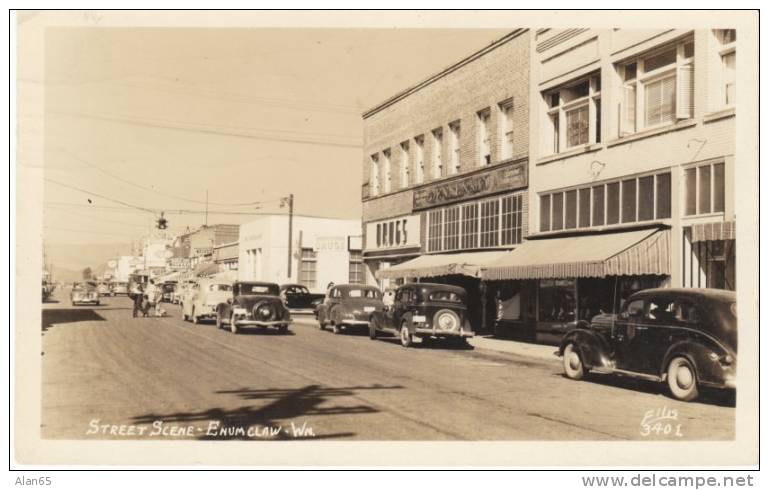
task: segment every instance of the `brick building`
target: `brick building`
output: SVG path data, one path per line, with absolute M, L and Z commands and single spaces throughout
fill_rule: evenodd
M 534 33 L 531 45 L 530 141 L 529 234 L 527 243 L 483 271 L 485 280 L 509 282 L 513 288 L 510 298 L 518 303 L 510 316 L 510 325 L 536 323 L 538 332 L 559 333 L 572 321 L 590 318 L 595 312 L 615 310 L 633 290 L 654 286 L 735 288 L 735 246 L 734 183 L 736 34 L 734 30 L 540 29 Z
M 478 276 L 480 266 L 517 246 L 528 233 L 529 83 L 530 31 L 518 29 L 438 73 L 395 95 L 364 113 L 363 206 L 364 259 L 368 282 L 385 287 L 408 279 L 421 278 L 461 285 L 470 291 L 475 304 L 469 305 L 481 322 L 485 292 Z

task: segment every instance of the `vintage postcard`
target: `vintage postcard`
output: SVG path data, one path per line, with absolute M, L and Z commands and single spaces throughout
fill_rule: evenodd
M 12 334 L 14 397 L 13 444 L 16 464 L 270 466 L 749 466 L 758 464 L 758 13 L 752 11 L 368 12 L 166 11 L 16 11 L 15 29 L 15 307 Z

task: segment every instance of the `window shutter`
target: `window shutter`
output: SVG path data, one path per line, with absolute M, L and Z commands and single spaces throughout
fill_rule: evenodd
M 692 64 L 679 66 L 677 70 L 676 105 L 676 119 L 687 119 L 693 117 L 694 95 L 694 66 Z
M 619 136 L 622 137 L 631 134 L 635 132 L 636 104 L 636 92 L 634 86 L 624 86 L 622 89 L 622 99 L 619 105 L 619 113 L 618 117 L 619 123 Z

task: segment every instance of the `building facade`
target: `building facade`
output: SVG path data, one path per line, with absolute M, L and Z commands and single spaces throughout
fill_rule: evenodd
M 259 280 L 280 283 L 299 283 L 318 293 L 325 292 L 327 284 L 364 283 L 361 236 L 361 224 L 359 220 L 347 220 L 295 215 L 291 221 L 287 215 L 265 215 L 253 221 L 241 225 L 238 243 L 238 277 L 242 280 Z
M 363 202 L 364 261 L 369 282 L 375 282 L 384 288 L 409 279 L 422 278 L 462 285 L 474 293 L 480 286 L 476 266 L 520 244 L 528 232 L 527 206 L 529 139 L 529 31 L 520 28 L 429 78 L 394 96 L 364 113 Z
M 218 265 L 222 271 L 237 271 L 239 262 L 239 246 L 238 241 L 237 241 L 216 245 L 213 250 L 213 262 Z
M 507 281 L 509 291 L 506 299 L 515 304 L 509 316 L 512 322 L 535 323 L 540 331 L 558 331 L 570 322 L 591 317 L 595 312 L 616 310 L 631 291 L 652 286 L 735 288 L 735 244 L 734 183 L 736 33 L 732 30 L 540 29 L 533 34 L 531 46 L 530 141 L 529 242 L 488 269 L 484 276 L 492 282 Z

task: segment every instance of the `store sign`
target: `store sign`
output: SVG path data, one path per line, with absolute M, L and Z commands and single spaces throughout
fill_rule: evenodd
M 190 260 L 187 258 L 179 257 L 175 257 L 168 260 L 168 267 L 172 270 L 177 271 L 184 270 L 188 270 L 190 267 Z
M 366 250 L 377 250 L 416 247 L 420 246 L 420 215 L 410 215 L 381 221 L 366 223 Z
M 347 249 L 346 237 L 318 237 L 316 240 L 314 250 L 317 251 L 346 251 Z
M 413 209 L 417 210 L 455 202 L 527 186 L 526 162 L 514 164 L 491 169 L 488 171 L 444 183 L 438 184 L 415 190 L 413 200 Z

